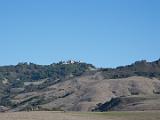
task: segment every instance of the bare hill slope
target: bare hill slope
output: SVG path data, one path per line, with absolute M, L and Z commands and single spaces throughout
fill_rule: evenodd
M 110 101 L 112 98 L 121 97 L 125 97 L 137 95 L 143 96 L 152 96 L 156 94 L 158 98 L 160 91 L 160 81 L 156 79 L 152 79 L 141 77 L 132 77 L 121 79 L 107 79 L 99 80 L 101 79 L 96 79 L 97 76 L 82 76 L 84 77 L 79 77 L 52 85 L 47 87 L 45 90 L 41 91 L 32 92 L 19 94 L 15 96 L 12 97 L 11 102 L 15 104 L 17 104 L 17 108 L 15 105 L 15 108 L 10 110 L 11 111 L 30 110 L 42 109 L 40 110 L 57 110 L 78 111 L 90 111 L 94 110 L 97 106 L 97 105 L 101 103 L 102 104 L 106 102 L 106 101 Z M 155 102 L 155 106 L 153 102 L 153 106 L 149 109 L 153 110 L 156 105 L 156 103 Z M 147 97 L 145 98 L 148 99 Z

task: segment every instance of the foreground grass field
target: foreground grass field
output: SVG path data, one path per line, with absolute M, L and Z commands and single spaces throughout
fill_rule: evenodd
M 136 111 L 138 112 L 107 112 L 103 113 L 93 112 L 95 113 L 88 112 L 82 113 L 84 112 L 26 112 L 8 113 L 0 113 L 0 120 L 160 120 L 160 111 L 148 111 L 140 112 Z

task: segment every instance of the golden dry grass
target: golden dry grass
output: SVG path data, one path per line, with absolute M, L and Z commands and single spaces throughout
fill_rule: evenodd
M 78 112 L 46 112 L 40 111 L 42 112 L 25 112 L 7 113 L 0 113 L 0 120 L 160 120 L 160 111 L 156 111 L 134 112 L 112 112 L 102 113 L 98 113 L 84 112 L 86 113 Z

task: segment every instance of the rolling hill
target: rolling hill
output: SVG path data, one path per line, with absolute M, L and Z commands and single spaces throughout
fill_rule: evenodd
M 54 63 L 50 65 L 39 65 L 31 63 L 20 63 L 14 66 L 0 66 L 0 111 L 37 111 L 41 110 L 54 111 L 58 110 L 71 111 L 94 111 L 127 110 L 160 110 L 160 103 L 159 105 L 160 97 L 160 60 L 149 62 L 142 60 L 143 61 L 138 61 L 130 65 L 113 68 L 97 68 L 90 64 L 80 62 L 72 61 Z

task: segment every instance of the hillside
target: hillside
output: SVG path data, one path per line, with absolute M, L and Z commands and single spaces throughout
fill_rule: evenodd
M 136 96 L 131 96 L 121 97 L 113 98 L 109 101 L 108 101 L 105 103 L 100 105 L 92 111 L 102 111 L 100 112 L 109 111 L 136 111 L 134 110 L 138 111 L 153 110 L 160 110 L 160 95 L 134 95 Z
M 0 111 L 10 111 L 51 110 L 79 111 L 98 111 L 117 110 L 120 108 L 124 110 L 142 110 L 141 108 L 152 110 L 160 110 L 158 101 L 160 96 L 160 60 L 152 62 L 147 62 L 143 60 L 130 65 L 121 67 L 114 68 L 97 68 L 90 64 L 80 62 L 72 61 L 55 63 L 50 65 L 38 65 L 31 63 L 20 63 L 14 66 L 0 66 Z M 117 99 L 120 101 L 116 105 L 112 106 L 112 100 Z M 140 103 L 151 107 L 146 107 L 139 105 L 139 99 L 141 100 Z M 138 105 L 136 107 L 130 106 L 134 109 L 130 109 L 127 105 L 134 105 Z M 111 106 L 108 110 L 108 105 Z M 152 102 L 145 102 L 147 101 L 154 101 Z M 123 105 L 128 104 L 125 106 Z

